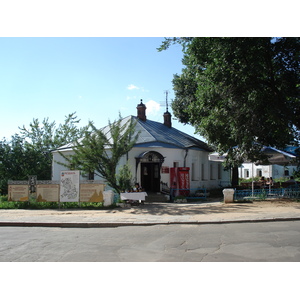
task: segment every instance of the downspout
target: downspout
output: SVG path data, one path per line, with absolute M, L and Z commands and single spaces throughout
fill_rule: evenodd
M 188 150 L 190 149 L 186 148 L 185 147 L 185 152 L 184 163 L 184 167 L 186 167 L 186 158 L 188 154 Z

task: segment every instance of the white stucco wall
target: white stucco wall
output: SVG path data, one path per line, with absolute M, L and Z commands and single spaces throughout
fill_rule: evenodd
M 182 149 L 155 147 L 135 147 L 128 153 L 128 159 L 132 174 L 136 176 L 136 181 L 140 183 L 141 181 L 141 164 L 139 164 L 136 172 L 136 158 L 142 153 L 148 151 L 155 151 L 161 154 L 165 159 L 162 166 L 172 168 L 175 164 L 179 167 L 190 167 L 190 188 L 195 188 L 204 187 L 208 189 L 219 188 L 222 186 L 227 186 L 230 181 L 230 174 L 228 171 L 224 171 L 221 162 L 213 162 L 208 160 L 208 152 L 195 150 L 190 149 L 186 156 L 186 151 Z M 58 153 L 54 151 L 53 156 L 53 165 L 52 180 L 60 180 L 60 172 L 66 170 L 66 167 L 58 164 L 57 162 L 64 162 L 64 158 Z M 166 182 L 169 186 L 170 178 L 170 174 L 166 173 L 161 173 L 161 181 Z M 120 166 L 126 164 L 127 156 L 123 156 L 120 161 Z M 64 151 L 64 155 L 71 155 L 73 151 Z M 95 181 L 102 178 L 95 177 Z
M 52 180 L 60 180 L 60 177 L 61 171 L 64 171 L 68 169 L 64 166 L 57 163 L 59 162 L 62 163 L 66 163 L 66 161 L 63 156 L 62 156 L 57 152 L 53 152 L 52 167 Z M 62 151 L 64 155 L 71 155 L 75 153 L 72 151 Z
M 263 176 L 266 178 L 272 177 L 274 179 L 292 176 L 294 171 L 296 170 L 296 166 L 291 166 L 269 165 L 257 165 L 249 163 L 245 163 L 240 167 L 239 168 L 239 177 L 242 178 L 250 178 L 254 177 Z

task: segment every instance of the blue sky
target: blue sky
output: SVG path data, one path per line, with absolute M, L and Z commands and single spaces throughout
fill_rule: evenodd
M 1 107 L 0 130 L 0 140 L 4 137 L 9 139 L 11 135 L 19 132 L 18 127 L 27 126 L 35 117 L 41 121 L 47 117 L 58 124 L 63 122 L 67 114 L 74 112 L 81 120 L 80 125 L 85 126 L 90 119 L 99 128 L 107 125 L 108 121 L 117 119 L 120 112 L 123 117 L 130 115 L 136 115 L 136 106 L 142 98 L 147 107 L 147 117 L 152 120 L 162 122 L 165 109 L 165 91 L 169 90 L 169 100 L 175 97 L 172 88 L 173 73 L 181 73 L 182 67 L 181 60 L 183 56 L 181 46 L 176 45 L 165 51 L 159 53 L 156 49 L 165 38 L 144 37 L 120 38 L 113 37 L 53 38 L 49 37 L 41 38 L 33 38 L 0 38 L 0 78 L 1 86 L 0 93 Z M 181 124 L 173 119 L 173 126 L 192 135 L 194 131 L 193 127 Z
M 290 10 L 291 5 L 270 7 L 269 3 L 258 2 L 260 9 L 253 2 L 245 9 L 237 0 L 226 2 L 222 1 L 201 3 L 201 15 L 194 7 L 195 2 L 187 1 L 185 5 L 160 1 L 150 5 L 142 6 L 137 0 L 101 2 L 92 0 L 80 1 L 63 0 L 45 1 L 30 0 L 26 1 L 13 0 L 0 3 L 0 99 L 1 103 L 0 132 L 0 140 L 5 137 L 9 139 L 14 134 L 19 132 L 18 127 L 27 126 L 35 117 L 41 121 L 47 117 L 58 124 L 63 122 L 66 115 L 76 111 L 83 127 L 92 119 L 97 127 L 105 126 L 109 120 L 116 120 L 120 111 L 123 117 L 136 114 L 136 106 L 142 98 L 147 107 L 147 118 L 160 122 L 165 108 L 160 106 L 165 100 L 164 90 L 169 90 L 169 99 L 175 98 L 172 88 L 173 73 L 181 73 L 182 48 L 176 44 L 166 51 L 159 52 L 155 49 L 163 42 L 163 36 L 299 36 L 298 9 Z M 173 127 L 193 135 L 194 129 L 190 126 L 180 124 L 173 119 Z

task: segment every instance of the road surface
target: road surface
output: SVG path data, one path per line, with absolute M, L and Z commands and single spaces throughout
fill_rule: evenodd
M 165 225 L 104 228 L 61 228 L 25 227 L 0 227 L 0 262 L 6 262 L 148 262 L 158 261 L 163 262 L 243 262 L 266 261 L 275 262 L 279 261 L 290 262 L 300 262 L 300 221 L 290 221 L 288 222 L 246 223 L 236 224 L 192 225 Z

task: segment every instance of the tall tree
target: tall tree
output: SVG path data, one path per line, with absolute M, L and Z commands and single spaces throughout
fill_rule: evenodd
M 45 161 L 45 154 L 39 151 L 37 151 L 22 138 L 17 134 L 12 137 L 10 141 L 6 141 L 5 139 L 0 142 L 0 193 L 7 194 L 7 180 L 28 180 L 28 175 L 37 175 L 39 179 L 50 179 L 49 176 L 48 165 Z
M 138 137 L 139 133 L 135 132 L 135 127 L 136 123 L 131 118 L 125 122 L 123 118 L 119 114 L 119 119 L 114 122 L 109 121 L 109 125 L 103 129 L 97 129 L 91 121 L 89 124 L 92 132 L 87 132 L 82 140 L 75 142 L 73 150 L 74 154 L 68 156 L 62 153 L 59 153 L 68 161 L 62 165 L 72 169 L 77 169 L 81 170 L 87 174 L 93 172 L 107 181 L 109 185 L 119 193 L 122 188 L 122 183 L 118 181 L 117 172 L 117 167 L 121 157 L 127 154 L 133 147 Z
M 281 148 L 288 144 L 294 143 L 299 144 L 300 117 L 300 65 L 299 61 L 300 49 L 300 38 L 169 38 L 164 41 L 159 50 L 167 49 L 172 43 L 179 43 L 183 45 L 184 56 L 183 61 L 185 67 L 180 75 L 174 75 L 173 83 L 175 95 L 175 99 L 172 105 L 174 114 L 181 122 L 193 125 L 198 133 L 205 137 L 210 144 L 214 146 L 216 150 L 222 153 L 228 153 L 228 164 L 238 165 L 245 160 L 256 161 L 266 158 L 260 151 L 260 144 Z
M 50 150 L 54 149 L 83 137 L 84 133 L 88 127 L 78 127 L 79 121 L 74 112 L 65 117 L 65 122 L 57 127 L 55 122 L 49 122 L 48 118 L 46 118 L 41 122 L 37 119 L 33 119 L 28 128 L 28 130 L 24 125 L 20 130 L 20 134 L 16 134 L 12 136 L 10 141 L 3 139 L 0 143 L 0 185 L 1 193 L 7 193 L 7 180 L 27 180 L 29 175 L 37 175 L 38 179 L 43 180 L 51 180 L 51 172 L 52 156 Z
M 21 127 L 19 127 L 20 131 L 20 136 L 25 139 L 28 143 L 33 145 L 42 151 L 47 151 L 52 150 L 61 146 L 65 144 L 73 142 L 84 136 L 85 131 L 88 129 L 88 126 L 80 127 L 78 125 L 80 121 L 76 115 L 76 111 L 64 117 L 65 119 L 64 123 L 57 126 L 55 121 L 51 122 L 50 123 L 49 118 L 44 118 L 42 122 L 37 119 L 33 119 L 28 128 L 24 125 Z
M 51 122 L 50 123 L 49 118 L 44 118 L 42 122 L 37 119 L 33 119 L 28 128 L 23 125 L 23 127 L 19 127 L 20 131 L 20 135 L 26 142 L 26 147 L 31 148 L 43 155 L 41 157 L 39 163 L 44 166 L 44 171 L 47 174 L 42 178 L 37 173 L 39 179 L 51 179 L 52 160 L 52 156 L 50 151 L 59 147 L 66 144 L 71 143 L 83 137 L 85 133 L 88 129 L 88 126 L 81 127 L 77 126 L 80 121 L 77 116 L 75 112 L 74 112 L 66 116 L 64 123 L 57 126 L 55 121 Z

